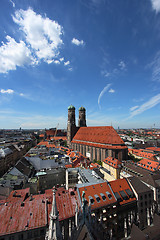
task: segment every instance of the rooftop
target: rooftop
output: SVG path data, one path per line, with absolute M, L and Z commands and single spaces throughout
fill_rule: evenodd
M 113 167 L 113 168 L 117 168 L 116 169 L 121 167 L 121 161 L 118 160 L 118 159 L 110 157 L 108 157 L 104 160 L 103 161 L 104 163 L 109 165 Z
M 109 184 L 110 184 L 113 191 L 120 205 L 123 205 L 131 202 L 135 202 L 136 200 L 136 199 L 126 179 L 120 179 L 113 181 L 109 182 Z
M 35 195 L 30 195 L 29 188 L 25 189 L 12 191 L 9 197 L 5 200 L 1 201 L 0 208 L 0 236 L 13 233 L 15 232 L 19 232 L 42 227 L 45 227 L 47 223 L 47 219 L 49 222 L 49 215 L 51 211 L 52 205 L 53 194 L 52 189 L 48 190 L 43 194 Z M 59 213 L 59 221 L 75 216 L 75 212 L 76 202 L 79 207 L 79 201 L 77 192 L 72 189 L 66 190 L 63 188 L 58 188 L 56 192 L 56 199 L 57 209 Z M 48 215 L 46 219 L 46 206 L 47 208 Z
M 74 137 L 72 142 L 76 142 L 79 141 L 84 143 L 85 144 L 86 142 L 93 143 L 103 144 L 124 145 L 124 143 L 122 139 L 119 136 L 115 130 L 112 126 L 104 126 L 100 127 L 80 127 L 78 131 Z
M 149 191 L 153 191 L 151 189 L 136 177 L 135 176 L 133 177 L 129 177 L 128 180 L 133 187 L 137 193 L 143 193 Z
M 89 204 L 89 198 L 91 202 L 91 209 L 95 209 L 100 208 L 104 206 L 116 204 L 117 201 L 108 183 L 106 182 L 101 182 L 103 183 L 94 184 L 86 185 L 88 184 L 81 186 L 83 187 L 79 186 L 78 185 L 78 189 L 81 200 L 82 202 L 82 196 L 83 190 L 85 193 L 85 198 Z

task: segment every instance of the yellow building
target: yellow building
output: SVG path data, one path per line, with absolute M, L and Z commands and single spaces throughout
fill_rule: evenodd
M 121 167 L 122 166 L 121 161 L 118 160 L 118 159 L 110 157 L 107 157 L 106 159 L 102 161 L 102 166 L 101 171 L 104 175 L 104 179 L 108 181 L 115 179 L 120 179 L 120 175 Z

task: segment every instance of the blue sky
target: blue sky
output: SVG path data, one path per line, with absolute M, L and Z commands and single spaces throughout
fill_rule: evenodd
M 34 0 L 0 0 L 0 7 L 0 123 L 0 128 L 45 128 L 56 127 L 59 122 L 59 128 L 66 128 L 67 120 L 67 107 L 72 103 L 76 108 L 76 115 L 78 119 L 78 108 L 83 105 L 86 109 L 88 126 L 111 125 L 122 128 L 160 127 L 160 4 L 160 0 L 136 0 L 132 1 L 122 0 Z

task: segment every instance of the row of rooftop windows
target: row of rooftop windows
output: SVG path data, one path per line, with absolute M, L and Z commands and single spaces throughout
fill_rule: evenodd
M 128 200 L 129 198 L 133 198 L 134 196 L 133 192 L 129 189 L 124 190 L 126 191 L 121 190 L 123 191 L 115 192 L 114 194 L 118 202 L 122 202 L 124 200 Z M 108 196 L 109 201 L 110 200 L 112 199 L 112 195 L 108 192 L 106 192 L 106 193 L 107 197 L 106 196 L 102 193 L 100 193 L 101 198 L 96 194 L 94 196 L 98 204 L 101 200 L 102 198 L 103 202 L 104 200 L 105 202 Z M 89 196 L 89 199 L 92 205 L 93 205 L 95 201 L 92 196 Z
M 136 163 L 140 166 L 145 167 L 155 170 L 157 169 L 155 168 L 154 168 L 151 166 L 141 163 Z M 151 164 L 151 163 L 150 162 L 150 164 Z
M 108 192 L 106 192 L 106 193 L 107 197 L 105 196 L 102 192 L 101 194 L 100 192 L 101 198 L 96 194 L 94 196 L 98 204 L 101 200 L 102 198 L 103 202 L 104 200 L 105 202 L 108 196 L 109 201 L 110 200 L 112 199 L 112 195 Z M 92 196 L 89 196 L 89 199 L 92 205 L 93 205 L 95 201 Z
M 143 177 L 143 175 L 129 168 L 124 166 L 123 169 L 127 171 L 135 174 L 135 175 Z

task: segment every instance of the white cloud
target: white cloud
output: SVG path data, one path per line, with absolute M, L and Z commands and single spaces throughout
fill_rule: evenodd
M 103 63 L 102 66 L 101 74 L 105 77 L 108 78 L 108 77 L 111 78 L 118 77 L 116 76 L 122 72 L 126 71 L 126 64 L 125 62 L 121 60 L 115 68 L 110 68 L 110 69 L 108 72 L 109 64 L 108 59 L 105 58 Z
M 160 51 L 158 52 L 157 53 L 154 59 L 147 67 L 148 67 L 148 66 L 152 68 L 152 80 L 155 81 L 160 81 Z
M 130 111 L 133 111 L 139 107 L 140 106 L 134 106 L 130 108 Z
M 71 67 L 67 70 L 72 71 L 73 71 L 73 68 Z
M 59 60 L 55 60 L 54 63 L 56 64 L 60 64 L 60 61 Z
M 125 70 L 126 68 L 126 63 L 125 65 L 124 61 L 119 61 L 121 62 L 117 65 L 119 66 L 121 70 Z
M 64 66 L 66 66 L 70 64 L 70 61 L 66 61 L 68 62 L 64 62 Z
M 108 77 L 112 74 L 106 70 L 101 70 L 101 73 L 104 77 Z
M 115 92 L 115 90 L 111 88 L 108 92 L 113 93 Z
M 13 16 L 13 21 L 19 25 L 21 30 L 24 32 L 26 41 L 36 56 L 38 60 L 38 61 L 43 59 L 46 63 L 51 63 L 51 59 L 52 60 L 59 55 L 59 49 L 63 43 L 61 37 L 63 33 L 63 30 L 61 26 L 56 22 L 46 17 L 45 18 L 40 15 L 36 14 L 32 9 L 25 10 L 27 11 L 21 9 L 15 12 L 15 16 Z
M 98 100 L 98 104 L 100 107 L 100 101 L 105 92 L 108 90 L 111 85 L 112 84 L 107 84 L 103 89 L 99 95 Z
M 133 109 L 129 117 L 130 118 L 131 118 L 137 115 L 142 113 L 147 110 L 153 108 L 155 106 L 160 103 L 160 94 L 157 94 L 157 95 L 153 97 L 143 104 L 135 109 L 134 111 Z
M 34 58 L 31 56 L 31 52 L 30 51 L 27 47 L 25 43 L 23 41 L 17 42 L 12 38 L 10 36 L 6 36 L 7 42 L 5 45 L 2 41 L 2 45 L 0 48 L 0 72 L 2 73 L 6 73 L 10 70 L 16 70 L 16 67 L 19 66 L 23 66 L 26 64 L 34 64 L 35 62 Z
M 108 73 L 107 71 L 104 76 L 107 77 L 111 76 L 110 75 L 109 71 Z
M 15 3 L 11 0 L 10 1 L 12 4 L 13 8 L 15 8 Z
M 83 45 L 84 45 L 84 41 L 83 40 L 79 40 L 75 38 L 73 38 L 72 41 L 72 43 L 78 46 Z
M 3 94 L 13 94 L 14 92 L 15 91 L 11 89 L 3 90 L 5 89 L 1 89 L 0 92 Z
M 16 70 L 17 66 L 21 67 L 27 65 L 33 65 L 38 64 L 41 60 L 49 64 L 53 63 L 58 64 L 64 61 L 63 57 L 59 58 L 59 52 L 63 43 L 62 39 L 63 31 L 63 27 L 56 22 L 46 17 L 41 16 L 40 14 L 36 14 L 33 10 L 29 8 L 28 10 L 20 10 L 16 11 L 14 16 L 12 16 L 14 22 L 18 25 L 20 30 L 19 35 L 21 35 L 21 40 L 17 41 L 13 38 L 9 36 L 6 36 L 6 43 L 2 42 L 0 48 L 0 73 L 6 73 L 11 70 Z M 15 6 L 14 1 L 10 0 L 14 8 Z
M 158 0 L 151 0 L 153 10 L 157 11 L 155 12 L 160 12 L 160 1 Z

